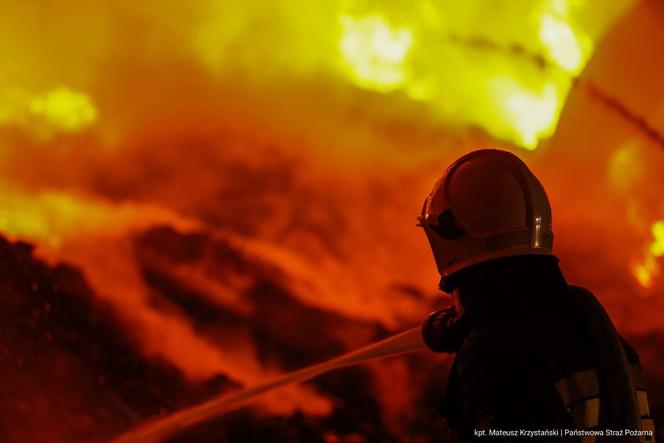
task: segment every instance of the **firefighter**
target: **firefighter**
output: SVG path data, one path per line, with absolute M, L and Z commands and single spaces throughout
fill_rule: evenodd
M 444 172 L 425 201 L 419 222 L 429 241 L 441 279 L 439 288 L 452 295 L 454 307 L 433 313 L 424 321 L 422 332 L 427 346 L 437 352 L 456 353 L 441 411 L 447 419 L 452 441 L 467 441 L 499 435 L 504 442 L 519 439 L 521 430 L 539 431 L 538 440 L 558 441 L 563 437 L 582 442 L 602 441 L 602 437 L 587 431 L 654 431 L 637 354 L 619 335 L 597 299 L 587 290 L 567 283 L 552 252 L 553 236 L 550 204 L 542 185 L 522 161 L 511 153 L 498 150 L 478 150 L 461 157 Z M 649 432 L 637 432 L 638 436 L 623 435 L 622 441 L 655 441 Z

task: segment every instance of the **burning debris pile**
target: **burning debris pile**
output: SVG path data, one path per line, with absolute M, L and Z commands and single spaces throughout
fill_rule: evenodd
M 656 419 L 664 416 L 664 373 L 661 366 L 664 303 L 662 173 L 664 166 L 661 72 L 656 42 L 661 41 L 661 2 L 532 1 L 526 11 L 514 1 L 488 11 L 484 2 L 419 2 L 405 9 L 396 2 L 257 2 L 148 2 L 138 6 L 74 2 L 65 7 L 18 1 L 3 11 L 0 46 L 12 60 L 0 79 L 0 191 L 1 339 L 0 438 L 3 442 L 103 442 L 153 417 L 351 350 L 419 323 L 429 311 L 446 303 L 436 290 L 437 275 L 424 237 L 414 226 L 424 196 L 448 161 L 473 148 L 490 145 L 516 150 L 543 180 L 552 201 L 557 252 L 570 281 L 593 289 L 642 356 Z M 271 394 L 252 407 L 187 431 L 173 441 L 318 441 L 325 442 L 444 441 L 445 428 L 434 412 L 442 397 L 448 359 L 422 353 L 342 370 Z
M 3 331 L 0 370 L 6 383 L 2 387 L 3 420 L 0 429 L 2 441 L 50 442 L 65 439 L 84 442 L 103 441 L 148 417 L 165 413 L 205 399 L 214 393 L 236 389 L 238 384 L 222 374 L 200 382 L 189 381 L 171 364 L 163 360 L 145 359 L 122 331 L 121 322 L 106 303 L 98 301 L 80 271 L 65 265 L 51 267 L 34 257 L 32 247 L 23 243 L 10 243 L 3 239 L 0 243 L 0 273 L 4 300 L 2 313 Z M 381 338 L 387 332 L 375 324 L 352 320 L 305 306 L 295 300 L 275 279 L 264 274 L 248 292 L 250 298 L 258 299 L 264 316 L 254 316 L 250 322 L 228 309 L 206 301 L 201 295 L 168 280 L 174 276 L 157 269 L 149 257 L 156 248 L 168 251 L 161 255 L 174 261 L 185 262 L 199 259 L 201 254 L 210 253 L 229 266 L 261 275 L 261 271 L 223 244 L 216 244 L 200 236 L 178 234 L 170 228 L 154 228 L 136 240 L 147 281 L 155 287 L 154 305 L 163 310 L 181 309 L 199 325 L 202 334 L 240 337 L 248 332 L 259 345 L 259 358 L 266 364 L 286 370 L 332 356 L 346 348 L 334 335 L 340 331 Z M 318 393 L 331 402 L 328 409 L 312 416 L 299 412 L 281 417 L 263 413 L 240 412 L 186 432 L 172 441 L 336 441 L 398 441 L 398 436 L 389 430 L 374 391 L 381 383 L 381 377 L 402 376 L 400 381 L 413 384 L 410 376 L 404 379 L 406 368 L 417 369 L 422 391 L 427 384 L 441 385 L 443 370 L 420 356 L 382 366 L 351 368 L 320 378 L 314 385 Z M 400 400 L 411 402 L 407 409 L 418 407 L 420 414 L 409 413 L 421 419 L 430 418 L 416 431 L 424 437 L 442 425 L 433 416 L 434 405 L 424 405 L 428 398 L 424 395 L 416 399 L 407 397 Z
M 221 375 L 198 386 L 189 385 L 174 367 L 163 361 L 145 361 L 127 337 L 117 333 L 123 327 L 108 305 L 95 299 L 92 291 L 79 270 L 67 265 L 51 267 L 34 257 L 32 247 L 24 243 L 13 244 L 1 239 L 0 272 L 3 298 L 2 321 L 3 326 L 1 370 L 3 379 L 2 394 L 3 415 L 0 430 L 2 441 L 42 442 L 63 440 L 76 441 L 98 441 L 115 433 L 118 427 L 130 426 L 144 416 L 203 398 L 209 390 L 232 386 L 232 382 Z

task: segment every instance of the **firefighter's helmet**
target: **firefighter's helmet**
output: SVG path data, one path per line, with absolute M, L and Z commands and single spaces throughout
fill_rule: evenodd
M 541 184 L 525 164 L 514 154 L 502 150 L 485 149 L 475 151 L 465 155 L 449 166 L 436 183 L 425 201 L 418 225 L 423 227 L 432 249 L 441 278 L 441 288 L 448 291 L 450 277 L 459 271 L 473 265 L 498 258 L 527 254 L 552 255 L 553 234 L 551 227 L 551 210 L 547 196 Z

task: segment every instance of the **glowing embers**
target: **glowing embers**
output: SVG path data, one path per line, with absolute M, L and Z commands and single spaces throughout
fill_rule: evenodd
M 18 126 L 29 133 L 36 139 L 47 140 L 59 133 L 70 133 L 82 131 L 89 127 L 97 118 L 97 110 L 89 96 L 83 93 L 74 91 L 64 86 L 60 86 L 42 94 L 29 94 L 24 91 L 16 90 L 6 92 L 0 101 L 0 125 Z
M 385 19 L 378 15 L 372 15 L 361 18 L 357 18 L 344 14 L 340 19 L 343 31 L 339 46 L 346 66 L 353 79 L 359 86 L 383 92 L 387 92 L 403 84 L 406 77 L 406 70 L 404 62 L 412 43 L 412 32 L 407 28 L 399 28 L 391 26 Z
M 664 256 L 664 221 L 658 221 L 653 224 L 651 231 L 653 240 L 648 247 L 644 259 L 633 267 L 633 273 L 636 278 L 643 287 L 649 288 L 653 286 L 655 278 L 659 275 L 660 269 L 658 258 Z
M 95 120 L 97 112 L 88 96 L 82 93 L 75 92 L 65 87 L 60 87 L 43 95 L 34 97 L 29 104 L 30 113 L 36 118 L 38 118 L 53 128 L 65 132 L 71 132 L 79 130 L 87 126 Z
M 654 237 L 654 241 L 649 248 L 649 252 L 656 257 L 660 257 L 664 255 L 664 221 L 658 221 L 653 225 L 652 229 L 652 233 Z

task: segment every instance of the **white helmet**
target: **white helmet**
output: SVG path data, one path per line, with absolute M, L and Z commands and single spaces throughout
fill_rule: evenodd
M 553 235 L 551 227 L 551 210 L 547 196 L 541 184 L 524 163 L 515 155 L 505 151 L 486 149 L 472 152 L 462 157 L 449 166 L 436 183 L 424 203 L 422 214 L 419 218 L 419 226 L 423 227 L 431 246 L 441 278 L 441 288 L 446 289 L 445 283 L 451 275 L 472 265 L 498 258 L 527 254 L 552 255 Z

